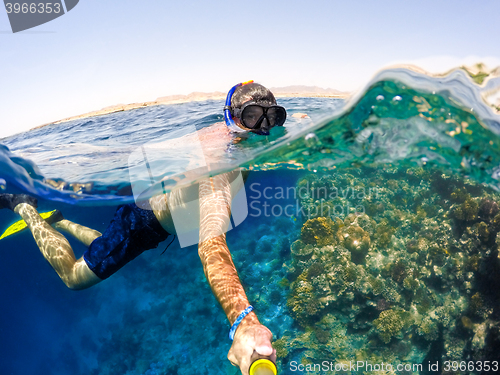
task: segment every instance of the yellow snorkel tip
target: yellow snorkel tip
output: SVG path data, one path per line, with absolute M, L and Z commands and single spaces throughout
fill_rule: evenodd
M 249 375 L 277 375 L 277 370 L 276 366 L 271 360 L 267 359 L 262 359 L 262 358 L 253 362 L 250 367 L 249 371 Z
M 241 86 L 242 85 L 244 85 L 255 82 L 253 80 L 249 80 L 250 81 L 242 82 Z

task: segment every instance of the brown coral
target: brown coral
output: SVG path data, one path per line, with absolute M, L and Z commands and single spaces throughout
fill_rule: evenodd
M 398 283 L 401 283 L 405 278 L 407 274 L 406 266 L 403 262 L 399 261 L 392 265 L 391 270 L 391 275 L 392 279 Z
M 391 244 L 392 238 L 393 235 L 395 231 L 393 227 L 392 227 L 385 221 L 382 222 L 382 223 L 378 225 L 376 231 L 375 236 L 377 240 L 379 245 L 382 247 L 387 247 Z
M 478 213 L 479 217 L 486 220 L 497 215 L 500 210 L 497 203 L 495 201 L 488 199 L 483 199 L 479 207 L 479 211 Z
M 409 327 L 412 323 L 410 314 L 404 310 L 400 310 L 388 309 L 390 310 L 385 310 L 380 313 L 379 318 L 373 321 L 373 325 L 382 341 L 387 344 L 391 341 L 392 337 L 398 336 L 402 333 L 404 329 Z
M 473 221 L 477 219 L 479 208 L 479 206 L 477 202 L 469 196 L 468 196 L 462 204 L 455 207 L 452 211 L 452 216 L 457 219 L 463 221 Z
M 368 233 L 360 227 L 356 226 L 343 227 L 341 231 L 341 236 L 344 241 L 344 245 L 351 253 L 351 258 L 354 263 L 360 263 L 365 257 L 368 252 L 370 245 L 370 237 Z
M 480 222 L 477 226 L 477 233 L 479 238 L 482 242 L 487 243 L 490 238 L 490 231 L 487 224 L 483 222 Z
M 306 221 L 301 230 L 301 238 L 304 243 L 313 245 L 324 246 L 334 244 L 336 243 L 335 238 L 335 224 L 330 218 L 326 217 L 320 217 L 312 219 Z

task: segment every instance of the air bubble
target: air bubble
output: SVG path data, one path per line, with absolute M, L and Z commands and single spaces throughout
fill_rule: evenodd
M 385 99 L 383 95 L 378 95 L 376 98 L 377 101 L 381 101 Z
M 305 136 L 305 143 L 307 147 L 312 148 L 317 147 L 319 143 L 319 139 L 315 133 L 310 133 Z
M 402 100 L 402 97 L 398 95 L 394 97 L 393 97 L 392 101 L 394 102 L 398 102 Z

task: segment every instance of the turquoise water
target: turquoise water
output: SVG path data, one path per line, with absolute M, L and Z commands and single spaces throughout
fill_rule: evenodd
M 359 360 L 374 364 L 422 364 L 422 369 L 366 373 L 431 373 L 427 366 L 438 362 L 443 370 L 449 361 L 499 361 L 500 265 L 497 234 L 500 230 L 498 170 L 500 163 L 500 119 L 480 97 L 484 87 L 477 86 L 460 70 L 439 79 L 400 69 L 380 73 L 362 92 L 347 101 L 324 98 L 294 98 L 278 100 L 290 113 L 284 129 L 273 129 L 269 137 L 250 135 L 220 151 L 221 171 L 239 166 L 252 171 L 246 183 L 249 213 L 244 222 L 228 233 L 227 240 L 244 287 L 262 323 L 273 330 L 281 373 L 335 373 L 321 368 L 297 368 L 298 364 L 341 364 Z M 88 290 L 74 292 L 67 289 L 40 254 L 30 234 L 25 232 L 0 240 L 0 273 L 5 277 L 0 296 L 4 304 L 0 326 L 2 353 L 8 359 L 5 374 L 161 374 L 238 373 L 225 358 L 231 344 L 227 338 L 228 322 L 206 283 L 195 245 L 182 249 L 176 241 L 161 255 L 169 240 L 146 252 L 109 279 Z M 40 197 L 39 211 L 60 208 L 66 218 L 102 232 L 110 222 L 117 204 L 133 201 L 129 170 L 130 156 L 140 145 L 174 145 L 150 155 L 156 178 L 167 178 L 171 189 L 203 177 L 203 173 L 185 174 L 192 145 L 181 142 L 199 130 L 222 120 L 222 101 L 208 101 L 145 108 L 48 126 L 1 140 L 0 159 L 3 192 L 29 192 Z M 16 215 L 3 209 L 0 221 L 2 229 L 17 220 Z M 290 115 L 297 112 L 309 113 L 311 120 L 297 120 Z M 69 239 L 78 258 L 85 247 Z M 148 180 L 140 170 L 132 180 Z

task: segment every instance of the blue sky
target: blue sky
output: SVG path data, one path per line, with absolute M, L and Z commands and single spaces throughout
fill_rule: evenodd
M 375 0 L 353 1 L 283 1 L 130 1 L 80 0 L 79 4 L 69 13 L 51 22 L 21 33 L 11 34 L 6 11 L 0 7 L 0 55 L 1 85 L 0 138 L 52 121 L 115 104 L 154 100 L 161 96 L 189 93 L 195 91 L 226 91 L 237 82 L 253 79 L 269 87 L 299 84 L 333 88 L 350 91 L 361 88 L 380 68 L 396 63 L 413 63 L 433 72 L 441 72 L 457 65 L 481 60 L 493 65 L 500 65 L 500 49 L 498 45 L 500 0 L 466 1 L 457 0 L 427 1 Z

